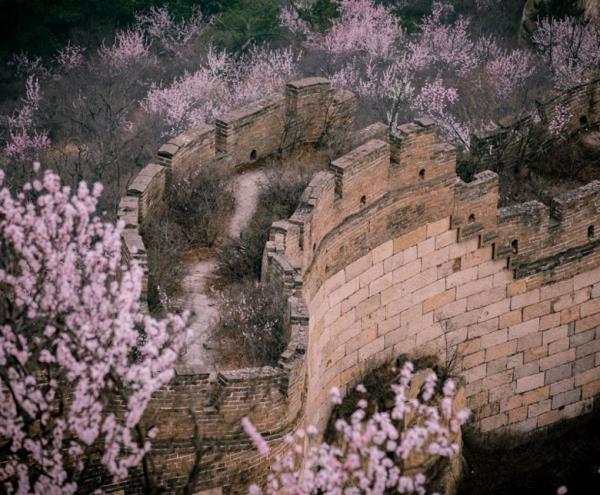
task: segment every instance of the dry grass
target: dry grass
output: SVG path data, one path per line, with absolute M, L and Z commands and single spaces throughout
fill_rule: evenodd
M 325 168 L 327 161 L 324 155 L 303 151 L 283 161 L 273 161 L 266 165 L 267 180 L 262 184 L 256 211 L 248 226 L 242 230 L 239 238 L 230 238 L 217 250 L 216 254 L 218 265 L 215 275 L 215 284 L 219 287 L 245 280 L 256 280 L 260 279 L 262 257 L 265 245 L 268 239 L 271 226 L 274 221 L 289 218 L 298 206 L 301 197 L 310 180 L 316 171 Z
M 230 285 L 221 292 L 218 298 L 220 320 L 213 332 L 213 337 L 217 345 L 216 357 L 220 368 L 235 368 L 271 365 L 276 365 L 281 353 L 285 349 L 286 337 L 284 333 L 284 319 L 286 300 L 281 287 L 273 284 L 263 284 L 253 281 L 247 280 L 242 282 Z

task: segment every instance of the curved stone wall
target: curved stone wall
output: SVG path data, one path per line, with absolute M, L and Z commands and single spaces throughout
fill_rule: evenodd
M 285 325 L 288 336 L 288 344 L 277 366 L 208 373 L 201 369 L 177 366 L 175 379 L 155 395 L 143 419 L 147 425 L 159 425 L 159 435 L 154 441 L 150 459 L 156 473 L 163 473 L 157 481 L 173 493 L 183 487 L 192 471 L 196 473 L 195 492 L 216 487 L 226 490 L 241 490 L 247 482 L 265 479 L 270 459 L 260 457 L 240 426 L 241 417 L 249 415 L 271 446 L 274 455 L 284 448 L 283 436 L 295 430 L 303 419 L 306 384 L 305 355 L 307 331 L 307 312 L 303 297 L 304 291 L 298 265 L 283 255 L 272 260 L 265 276 L 278 278 L 289 298 Z M 288 83 L 285 95 L 256 102 L 217 119 L 215 127 L 202 125 L 173 138 L 158 150 L 157 164 L 148 164 L 134 179 L 119 206 L 119 218 L 125 222 L 123 246 L 126 259 L 136 259 L 144 268 L 144 300 L 147 292 L 148 278 L 146 252 L 140 229 L 145 221 L 164 207 L 164 192 L 171 173 L 192 175 L 211 161 L 225 167 L 235 168 L 274 154 L 300 143 L 314 143 L 327 137 L 328 133 L 351 134 L 356 98 L 346 91 L 333 91 L 327 79 L 311 78 Z M 115 484 L 104 478 L 104 472 L 92 473 L 108 491 L 141 492 L 140 473 L 135 473 L 125 482 Z M 374 127 L 371 132 L 382 132 Z
M 170 492 L 183 485 L 193 467 L 197 475 L 196 491 L 217 487 L 235 492 L 248 480 L 259 481 L 266 476 L 269 460 L 259 457 L 239 427 L 239 419 L 249 413 L 276 453 L 283 448 L 282 435 L 305 423 L 324 424 L 329 412 L 328 389 L 335 384 L 344 390 L 374 366 L 397 354 L 435 354 L 466 382 L 466 395 L 481 431 L 515 430 L 528 431 L 586 411 L 600 388 L 600 259 L 597 240 L 600 216 L 600 182 L 556 198 L 549 207 L 535 202 L 498 210 L 498 178 L 487 170 L 467 184 L 456 176 L 456 149 L 438 141 L 432 122 L 424 119 L 402 126 L 391 136 L 384 125 L 376 124 L 347 138 L 356 149 L 333 162 L 330 171 L 316 174 L 291 219 L 274 223 L 263 257 L 263 277 L 279 277 L 289 297 L 287 325 L 290 341 L 277 366 L 210 374 L 198 369 L 178 368 L 176 379 L 156 395 L 145 420 L 161 429 L 151 458 L 164 474 Z M 144 247 L 137 227 L 162 204 L 161 192 L 172 169 L 190 174 L 210 160 L 231 168 L 274 153 L 296 142 L 319 142 L 326 133 L 350 127 L 356 98 L 346 92 L 332 92 L 326 80 L 310 79 L 288 84 L 286 97 L 255 104 L 219 119 L 216 128 L 201 126 L 173 139 L 159 150 L 158 165 L 148 166 L 133 184 L 120 206 L 120 215 L 128 227 L 124 236 L 126 252 L 144 262 Z M 134 475 L 128 482 L 107 487 L 112 490 L 140 491 Z M 195 439 L 217 448 L 196 459 Z M 597 83 L 585 93 L 597 95 Z M 576 100 L 590 109 L 589 100 Z
M 431 122 L 420 121 L 402 127 L 388 141 L 372 140 L 332 163 L 331 171 L 314 177 L 296 213 L 287 221 L 274 224 L 265 260 L 284 253 L 296 260 L 302 268 L 309 319 L 307 358 L 307 419 L 323 425 L 329 413 L 327 394 L 332 385 L 343 389 L 354 384 L 369 369 L 399 353 L 438 355 L 454 374 L 464 377 L 468 403 L 482 432 L 504 429 L 529 431 L 588 410 L 600 388 L 600 308 L 600 253 L 595 231 L 600 221 L 600 181 L 555 198 L 549 208 L 536 201 L 498 210 L 498 178 L 490 170 L 479 174 L 468 184 L 455 176 L 456 155 L 451 146 L 437 142 Z

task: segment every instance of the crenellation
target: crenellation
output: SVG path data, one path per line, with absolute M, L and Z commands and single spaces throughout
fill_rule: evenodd
M 170 168 L 177 173 L 184 175 L 193 175 L 198 172 L 198 165 L 202 163 L 209 163 L 215 156 L 216 151 L 215 146 L 215 127 L 203 124 L 186 131 L 169 140 L 169 142 L 159 148 L 158 157 L 162 164 Z
M 485 240 L 483 246 L 496 238 L 498 193 L 498 175 L 488 170 L 475 175 L 473 181 L 467 183 L 459 179 L 456 185 L 454 199 L 454 206 L 451 223 L 451 228 L 458 228 L 459 240 L 465 240 L 474 237 L 479 237 Z
M 233 167 L 252 162 L 273 154 L 281 147 L 285 123 L 285 99 L 279 96 L 267 98 L 245 106 L 216 119 L 216 151 L 227 156 Z
M 389 166 L 389 146 L 385 141 L 371 140 L 331 163 L 330 169 L 335 174 L 335 194 L 336 202 L 335 207 L 351 214 L 358 211 L 369 203 L 376 201 L 388 191 L 387 181 Z
M 269 459 L 259 458 L 244 433 L 230 426 L 248 413 L 276 453 L 286 448 L 282 436 L 307 423 L 323 426 L 329 415 L 328 389 L 336 385 L 343 393 L 374 367 L 404 352 L 411 356 L 434 355 L 443 363 L 454 360 L 452 372 L 465 379 L 467 404 L 473 411 L 475 425 L 483 432 L 511 431 L 528 432 L 588 411 L 600 390 L 600 263 L 599 182 L 559 196 L 548 206 L 535 202 L 498 209 L 498 176 L 490 171 L 480 173 L 468 184 L 456 177 L 456 148 L 439 141 L 432 121 L 420 119 L 391 132 L 380 122 L 346 137 L 353 145 L 353 150 L 333 161 L 330 170 L 316 173 L 291 218 L 273 223 L 263 255 L 263 280 L 279 280 L 288 300 L 285 328 L 288 343 L 276 366 L 206 373 L 199 369 L 178 367 L 174 381 L 157 394 L 148 411 L 162 427 L 156 450 L 178 485 L 193 462 L 191 410 L 201 433 L 222 444 L 221 458 L 206 456 L 201 465 L 198 486 L 204 489 L 232 484 L 239 473 L 260 481 L 266 476 Z M 213 159 L 224 166 L 238 166 L 265 157 L 294 142 L 317 143 L 328 124 L 346 132 L 357 100 L 345 92 L 333 91 L 327 80 L 311 78 L 288 84 L 285 97 L 262 101 L 217 120 L 216 128 L 202 126 L 172 139 L 159 152 L 161 162 L 134 179 L 128 196 L 121 201 L 119 215 L 124 222 L 124 257 L 146 258 L 139 227 L 160 200 L 160 192 L 168 166 L 192 173 Z M 596 119 L 598 108 L 587 103 L 598 100 L 598 84 L 587 84 L 553 99 L 585 106 L 589 123 Z M 510 132 L 501 128 L 497 140 L 504 139 Z
M 362 129 L 355 131 L 352 135 L 351 147 L 354 148 L 359 146 L 372 139 L 377 139 L 389 142 L 390 138 L 389 126 L 388 126 L 382 122 L 376 122 Z
M 547 124 L 551 120 L 559 106 L 566 110 L 569 119 L 565 127 L 566 134 L 573 134 L 583 127 L 591 127 L 600 123 L 600 80 L 596 74 L 588 80 L 561 91 L 554 91 L 538 101 L 536 105 L 536 112 L 507 117 L 501 120 L 488 131 L 475 133 L 471 137 L 472 157 L 483 165 L 489 165 L 500 162 L 504 167 L 514 167 L 525 161 L 541 148 L 548 149 L 555 144 L 561 137 L 552 135 L 548 130 Z
M 323 133 L 328 111 L 332 112 L 333 108 L 331 84 L 328 79 L 317 77 L 311 77 L 287 83 L 285 96 L 287 117 L 286 126 L 291 140 L 297 139 L 297 136 L 302 136 L 305 142 L 316 142 Z
M 434 153 L 434 148 L 438 143 L 435 127 L 426 120 L 424 124 L 415 122 L 398 126 L 395 132 L 390 133 L 390 174 L 396 188 L 402 185 L 416 184 L 447 172 L 455 175 L 455 166 L 448 170 L 444 167 L 441 171 L 436 170 L 432 170 L 432 157 Z
M 117 215 L 119 219 L 123 221 L 125 229 L 139 229 L 139 199 L 134 196 L 125 196 L 120 199 Z

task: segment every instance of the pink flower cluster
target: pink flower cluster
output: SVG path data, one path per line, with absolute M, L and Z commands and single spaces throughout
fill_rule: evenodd
M 177 20 L 174 15 L 170 13 L 166 7 L 152 7 L 146 12 L 137 14 L 136 19 L 138 31 L 145 34 L 151 40 L 159 44 L 163 50 L 176 55 L 181 55 L 181 48 L 188 43 L 201 32 L 206 25 L 200 10 L 197 7 L 187 19 Z
M 532 40 L 544 54 L 550 66 L 557 84 L 561 85 L 580 81 L 591 71 L 596 70 L 600 65 L 600 25 L 593 22 L 582 22 L 576 19 L 568 17 L 564 19 L 543 18 L 538 22 L 537 29 L 534 33 Z
M 371 57 L 390 57 L 399 40 L 403 36 L 403 32 L 396 17 L 384 5 L 377 5 L 370 1 L 358 0 L 340 0 L 339 5 L 339 17 L 333 21 L 330 31 L 323 36 L 317 36 L 309 38 L 312 44 L 333 54 L 338 54 L 352 52 L 362 52 Z
M 564 105 L 558 105 L 554 110 L 553 114 L 548 123 L 548 130 L 551 135 L 555 137 L 561 137 L 566 129 L 572 117 L 572 115 L 568 107 Z
M 355 411 L 349 420 L 339 419 L 335 424 L 339 439 L 333 444 L 318 441 L 318 432 L 313 426 L 285 438 L 289 446 L 285 454 L 276 456 L 266 488 L 267 494 L 353 494 L 366 493 L 379 494 L 391 489 L 400 493 L 426 494 L 426 476 L 422 473 L 411 475 L 403 470 L 404 466 L 415 453 L 424 453 L 436 457 L 453 457 L 458 451 L 458 446 L 453 440 L 470 415 L 468 410 L 455 411 L 454 404 L 455 385 L 449 379 L 442 387 L 441 398 L 436 398 L 437 377 L 434 373 L 427 377 L 419 394 L 411 393 L 411 381 L 413 377 L 413 365 L 407 362 L 402 369 L 398 384 L 392 386 L 395 396 L 394 406 L 391 411 L 376 411 L 371 414 L 367 413 L 368 402 L 364 399 L 359 400 Z M 244 418 L 243 427 L 263 455 L 268 453 L 264 439 L 249 423 L 248 418 Z M 334 389 L 331 394 L 333 403 L 338 405 L 341 401 L 340 390 Z M 257 495 L 262 490 L 254 484 L 250 492 Z M 355 389 L 361 394 L 367 391 L 362 384 Z
M 185 317 L 170 315 L 160 321 L 144 314 L 140 305 L 142 270 L 134 263 L 129 267 L 121 256 L 121 235 L 123 226 L 104 223 L 94 214 L 102 188 L 98 183 L 90 190 L 83 181 L 75 192 L 62 184 L 58 176 L 50 170 L 27 184 L 15 196 L 3 184 L 4 172 L 0 170 L 0 441 L 7 444 L 7 455 L 0 466 L 0 485 L 5 493 L 67 494 L 77 492 L 76 478 L 90 459 L 100 462 L 115 479 L 124 479 L 130 468 L 139 464 L 151 446 L 139 422 L 153 393 L 172 379 L 175 361 L 181 348 Z
M 298 72 L 297 57 L 291 49 L 273 49 L 263 48 L 252 48 L 247 54 L 237 59 L 223 51 L 209 50 L 204 64 L 196 72 L 179 77 L 168 86 L 153 86 L 141 106 L 147 111 L 160 115 L 166 122 L 169 127 L 168 134 L 175 134 L 193 126 L 203 123 L 212 123 L 216 117 L 246 103 L 272 95 L 282 90 L 286 82 L 293 78 Z
M 101 59 L 108 66 L 115 68 L 121 68 L 144 60 L 150 55 L 149 46 L 145 39 L 143 31 L 136 29 L 132 29 L 117 32 L 113 45 L 102 45 L 98 52 Z
M 9 138 L 4 150 L 5 154 L 10 158 L 20 161 L 24 161 L 33 158 L 37 159 L 40 155 L 50 144 L 50 140 L 46 132 L 38 130 L 35 125 L 35 115 L 39 107 L 41 99 L 40 83 L 37 77 L 30 75 L 26 81 L 26 89 L 25 96 L 22 100 L 22 106 L 14 115 L 8 118 L 8 126 Z
M 339 0 L 338 5 L 339 15 L 326 33 L 310 32 L 309 26 L 292 11 L 285 11 L 281 17 L 282 24 L 303 38 L 305 49 L 323 58 L 323 73 L 338 87 L 349 89 L 370 100 L 374 108 L 392 129 L 400 121 L 410 119 L 417 113 L 433 118 L 443 131 L 445 138 L 462 146 L 469 147 L 469 134 L 488 125 L 490 112 L 477 112 L 477 101 L 485 99 L 497 107 L 507 100 L 518 101 L 531 78 L 541 69 L 540 58 L 533 50 L 505 50 L 494 37 L 475 37 L 469 19 L 456 14 L 451 1 L 439 0 L 433 1 L 431 14 L 422 18 L 413 34 L 402 29 L 394 12 L 383 4 L 370 0 Z M 581 79 L 600 64 L 600 31 L 597 25 L 580 23 L 572 19 L 558 20 L 541 20 L 533 39 L 549 62 L 557 83 Z M 477 8 L 488 8 L 498 0 L 477 1 Z M 396 2 L 397 7 L 407 2 Z

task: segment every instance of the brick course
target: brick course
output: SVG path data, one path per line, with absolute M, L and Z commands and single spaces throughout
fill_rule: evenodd
M 438 141 L 433 123 L 424 118 L 389 133 L 380 126 L 354 135 L 355 150 L 333 161 L 330 171 L 315 175 L 291 219 L 273 225 L 263 258 L 264 277 L 281 277 L 290 296 L 289 326 L 290 342 L 277 367 L 208 374 L 195 370 L 179 370 L 176 380 L 157 395 L 148 412 L 163 426 L 156 453 L 171 470 L 176 487 L 191 465 L 189 406 L 193 409 L 204 434 L 220 440 L 227 454 L 218 459 L 207 457 L 197 488 L 235 485 L 239 473 L 264 480 L 268 460 L 259 458 L 244 435 L 233 433 L 230 422 L 251 409 L 258 427 L 276 451 L 283 449 L 281 437 L 301 424 L 324 425 L 329 415 L 328 389 L 335 385 L 344 391 L 377 365 L 398 354 L 435 355 L 465 380 L 467 402 L 481 431 L 530 431 L 588 411 L 600 388 L 600 252 L 596 241 L 587 237 L 588 226 L 600 223 L 600 181 L 557 197 L 549 207 L 536 202 L 498 209 L 498 177 L 486 170 L 467 184 L 456 176 L 456 149 Z M 327 81 L 315 77 L 288 85 L 286 96 L 251 106 L 218 120 L 216 130 L 203 127 L 172 140 L 160 150 L 158 163 L 133 182 L 130 195 L 121 202 L 119 214 L 126 222 L 125 255 L 143 257 L 143 244 L 137 230 L 144 216 L 160 205 L 160 192 L 170 167 L 193 168 L 209 158 L 234 167 L 277 151 L 288 128 L 299 141 L 314 142 L 324 129 L 324 108 L 337 105 L 335 126 L 347 126 L 356 102 L 352 95 L 332 92 Z M 586 104 L 589 123 L 598 120 Z M 596 82 L 577 94 L 596 90 Z

